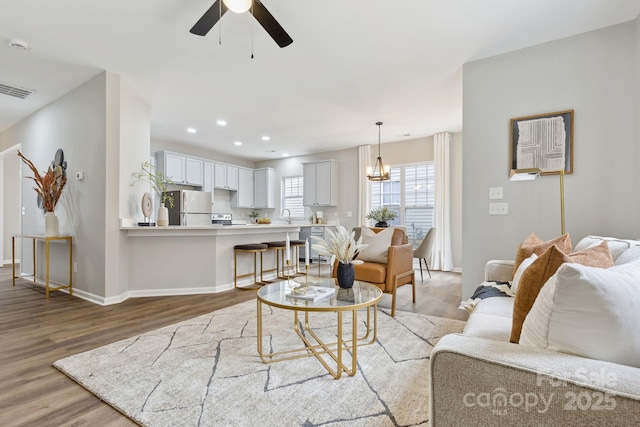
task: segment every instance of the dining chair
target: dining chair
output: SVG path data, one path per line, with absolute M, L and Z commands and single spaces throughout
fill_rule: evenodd
M 418 247 L 413 252 L 413 257 L 419 259 L 421 275 L 421 281 L 423 281 L 423 277 L 422 262 L 423 260 L 428 273 L 431 278 L 431 274 L 427 262 L 427 258 L 431 258 L 431 253 L 435 236 L 435 230 L 437 230 L 433 227 L 429 229 L 429 230 L 424 238 Z

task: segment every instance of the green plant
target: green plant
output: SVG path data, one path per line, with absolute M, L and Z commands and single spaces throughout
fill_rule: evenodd
M 144 181 L 148 182 L 161 201 L 162 204 L 168 202 L 170 207 L 174 208 L 174 198 L 166 193 L 169 184 L 175 184 L 171 179 L 167 177 L 160 171 L 159 171 L 146 160 L 142 165 L 142 166 L 140 171 L 133 173 L 133 176 L 137 179 L 130 185 L 132 186 L 139 181 Z
M 384 222 L 396 219 L 397 213 L 386 206 L 380 208 L 372 211 L 366 215 L 366 219 L 372 219 L 379 222 Z
M 255 211 L 252 211 L 249 215 L 250 218 L 255 219 L 259 217 L 259 212 Z

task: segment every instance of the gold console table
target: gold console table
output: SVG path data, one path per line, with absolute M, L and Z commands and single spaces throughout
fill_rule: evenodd
M 12 282 L 15 287 L 15 278 L 27 278 L 31 277 L 30 275 L 22 276 L 16 276 L 15 249 L 15 238 L 30 239 L 34 240 L 32 248 L 33 254 L 33 282 L 38 284 L 36 274 L 36 242 L 41 241 L 45 243 L 45 289 L 46 297 L 48 300 L 50 291 L 65 289 L 69 289 L 69 295 L 72 295 L 73 260 L 72 259 L 72 236 L 56 236 L 50 237 L 31 235 L 14 235 L 12 238 Z M 51 286 L 50 279 L 50 242 L 60 241 L 67 242 L 69 249 L 69 280 L 67 285 L 60 284 L 56 283 L 54 287 Z

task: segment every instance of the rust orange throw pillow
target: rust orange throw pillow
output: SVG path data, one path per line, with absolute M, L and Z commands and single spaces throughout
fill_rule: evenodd
M 593 267 L 608 268 L 614 265 L 607 242 L 603 241 L 600 245 L 567 255 L 556 246 L 552 246 L 543 252 L 523 273 L 516 292 L 514 304 L 510 341 L 518 344 L 523 323 L 542 287 L 563 263 L 578 263 L 587 266 Z
M 555 245 L 564 253 L 571 253 L 572 249 L 570 238 L 568 233 L 546 242 L 537 237 L 535 233 L 531 233 L 521 244 L 515 256 L 515 263 L 513 273 L 515 275 L 516 270 L 522 262 L 533 254 L 540 255 L 546 250 Z

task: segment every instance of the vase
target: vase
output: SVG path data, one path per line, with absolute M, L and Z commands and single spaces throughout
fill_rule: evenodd
M 353 264 L 348 264 L 338 263 L 337 271 L 336 276 L 338 284 L 341 288 L 346 288 L 344 289 L 352 288 L 354 282 L 355 276 L 355 272 Z
M 45 212 L 45 237 L 54 237 L 59 235 L 59 222 L 57 217 L 54 212 Z
M 162 204 L 159 208 L 158 206 L 156 222 L 158 226 L 168 226 L 169 224 L 168 208 L 163 205 L 165 204 Z
M 389 226 L 387 222 L 385 221 L 380 221 L 376 223 L 375 227 L 380 228 L 388 228 Z

